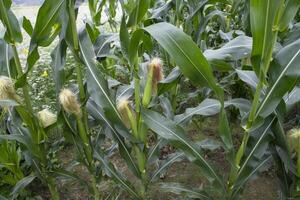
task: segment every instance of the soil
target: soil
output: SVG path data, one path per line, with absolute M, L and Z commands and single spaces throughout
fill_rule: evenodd
M 207 181 L 201 173 L 201 170 L 195 165 L 186 160 L 182 160 L 182 161 L 174 163 L 156 183 L 149 188 L 148 195 L 148 200 L 183 200 L 188 198 L 173 194 L 160 191 L 159 183 L 177 182 L 189 187 L 197 188 L 201 188 L 206 185 Z M 278 183 L 274 170 L 270 169 L 254 177 L 246 186 L 244 193 L 241 198 L 243 200 L 277 200 L 279 193 Z M 59 188 L 62 200 L 86 200 L 93 199 L 89 194 L 86 187 L 76 182 L 59 181 Z M 205 138 L 218 138 L 215 134 L 217 131 L 217 118 L 208 118 L 203 122 L 201 122 L 201 131 L 196 131 L 197 129 L 191 125 L 188 129 L 188 136 L 192 139 L 197 140 Z M 101 191 L 103 199 L 112 199 L 127 200 L 131 199 L 128 194 L 117 187 L 114 184 L 111 180 L 108 179 L 101 182 L 98 189 Z M 217 150 L 212 152 L 205 152 L 205 158 L 207 159 L 219 170 L 220 174 L 227 176 L 229 168 L 228 163 L 225 159 L 225 153 L 221 150 Z M 125 163 L 117 153 L 111 159 L 111 161 L 120 173 L 127 177 L 129 181 L 136 185 L 140 184 L 134 176 L 127 168 Z M 74 147 L 70 147 L 62 150 L 59 156 L 59 160 L 66 166 L 76 157 Z M 51 199 L 46 187 L 33 187 L 32 192 L 43 197 L 43 199 Z M 86 169 L 81 166 L 76 166 L 73 171 L 79 176 L 89 181 L 89 175 Z M 168 145 L 161 149 L 161 153 L 160 158 L 163 159 L 169 154 L 175 151 L 174 147 Z M 236 138 L 239 137 L 241 130 L 238 125 L 232 128 Z

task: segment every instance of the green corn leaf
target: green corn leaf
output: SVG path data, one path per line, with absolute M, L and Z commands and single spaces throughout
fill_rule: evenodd
M 27 19 L 24 15 L 23 20 L 22 26 L 26 32 L 29 36 L 32 36 L 33 30 L 32 24 L 31 23 L 29 19 Z
M 296 170 L 296 166 L 293 163 L 292 157 L 290 154 L 289 148 L 286 139 L 286 134 L 283 128 L 283 122 L 279 120 L 277 120 L 272 126 L 272 131 L 274 135 L 274 142 L 278 157 L 281 159 L 287 169 L 295 175 L 297 174 Z M 276 114 L 278 119 L 280 119 L 279 112 L 277 108 L 275 112 Z
M 290 111 L 293 107 L 294 106 L 300 101 L 300 88 L 298 87 L 294 87 L 294 89 L 290 92 L 284 96 L 284 100 L 286 104 L 287 110 L 288 111 Z
M 135 60 L 137 57 L 139 45 L 144 35 L 144 31 L 141 29 L 139 29 L 137 30 L 132 33 L 132 37 L 131 37 L 128 49 L 129 51 L 129 60 L 131 65 L 134 65 L 136 60 Z
M 96 66 L 95 58 L 96 58 L 93 48 L 92 49 L 93 46 L 86 32 L 85 31 L 80 34 L 80 47 L 81 51 L 82 59 L 87 69 L 88 90 L 91 96 L 97 104 L 103 108 L 105 114 L 110 111 L 110 116 L 112 116 L 117 122 L 118 120 L 121 125 L 121 117 L 117 110 L 115 104 L 112 100 L 108 91 L 108 85 L 107 81 L 102 73 Z
M 252 38 L 247 36 L 240 36 L 236 38 L 235 38 L 227 43 L 225 45 L 218 49 L 212 50 L 207 50 L 203 53 L 206 58 L 209 62 L 214 62 L 215 60 L 234 61 L 249 57 L 251 53 L 252 47 Z
M 207 192 L 197 189 L 188 187 L 178 183 L 166 182 L 168 183 L 161 183 L 160 186 L 161 190 L 165 191 L 166 192 L 170 192 L 179 195 L 183 195 L 189 198 L 190 199 L 197 199 L 206 200 L 210 200 L 214 199 L 210 197 Z
M 176 153 L 168 158 L 164 163 L 163 161 L 163 164 L 159 166 L 159 167 L 154 173 L 151 177 L 150 182 L 152 182 L 164 171 L 175 162 L 181 161 L 182 159 L 183 156 L 184 158 L 184 153 L 180 152 L 181 153 Z
M 100 161 L 104 166 L 106 170 L 107 170 L 109 174 L 115 181 L 115 182 L 120 184 L 122 188 L 123 188 L 131 194 L 134 198 L 135 199 L 140 199 L 140 197 L 138 193 L 137 193 L 129 182 L 125 180 L 124 179 L 116 170 L 113 166 L 113 165 L 108 162 L 100 153 L 96 151 L 94 154 L 94 157 Z
M 135 163 L 133 158 L 130 153 L 131 150 L 126 144 L 123 137 L 120 135 L 114 127 L 114 126 L 105 116 L 103 110 L 100 109 L 98 105 L 93 102 L 89 100 L 87 104 L 87 109 L 88 111 L 96 120 L 104 122 L 108 128 L 112 131 L 114 139 L 118 142 L 119 147 L 119 151 L 121 155 L 125 160 L 130 168 L 136 176 L 140 176 L 139 170 L 138 169 Z
M 93 193 L 93 191 L 91 187 L 90 187 L 88 182 L 82 178 L 71 172 L 63 169 L 52 169 L 54 170 L 50 173 L 52 173 L 57 176 L 64 177 L 64 178 L 74 180 L 79 182 L 82 186 L 87 187 L 90 193 Z
M 219 101 L 214 99 L 206 99 L 200 103 L 197 107 L 191 108 L 187 108 L 183 114 L 176 115 L 174 119 L 175 120 L 177 124 L 182 124 L 190 120 L 192 116 L 197 115 L 207 116 L 211 116 L 216 114 L 219 113 L 220 109 L 221 109 L 221 105 Z
M 259 169 L 263 167 L 267 162 L 271 161 L 272 156 L 268 155 L 270 156 L 265 156 L 264 158 L 260 160 L 259 164 L 255 166 L 251 169 L 252 170 L 248 172 L 246 176 L 242 178 L 241 182 L 236 181 L 235 185 L 237 185 L 235 189 L 235 191 L 232 196 L 233 199 L 235 199 L 237 195 L 238 195 L 242 188 L 242 186 L 244 186 L 250 179 L 252 177 L 257 173 Z
M 46 0 L 42 5 L 38 12 L 38 13 L 35 25 L 32 34 L 31 45 L 37 44 L 35 45 L 40 45 L 44 43 L 48 43 L 51 41 L 48 41 L 51 37 L 53 35 L 53 31 L 55 31 L 58 21 L 59 15 L 62 9 L 62 8 L 66 2 L 66 0 Z
M 0 19 L 5 27 L 6 28 L 6 32 L 4 37 L 7 42 L 9 43 L 13 43 L 17 42 L 21 43 L 23 38 L 22 35 L 20 26 L 18 21 L 16 17 L 11 10 L 11 0 L 3 0 L 1 1 L 0 2 Z
M 300 6 L 300 0 L 287 0 L 283 15 L 281 17 L 279 24 L 279 30 L 281 31 L 285 30 L 288 26 L 291 20 L 294 18 L 298 11 Z
M 121 85 L 123 86 L 119 86 L 116 93 L 116 100 L 117 102 L 123 99 L 128 99 L 133 95 L 134 89 L 133 85 Z
M 214 10 L 213 10 L 204 16 L 202 18 L 199 24 L 199 29 L 197 34 L 197 38 L 195 39 L 200 40 L 201 38 L 201 36 L 205 35 L 205 32 L 206 28 L 211 21 L 215 18 L 219 19 L 218 20 L 218 23 L 222 26 L 220 27 L 225 27 L 227 13 L 217 9 L 216 9 Z
M 53 74 L 56 90 L 57 97 L 64 84 L 65 80 L 64 68 L 66 61 L 67 44 L 66 44 L 65 40 L 60 40 L 58 44 L 51 54 L 52 60 L 51 66 L 53 70 Z
M 274 162 L 277 168 L 277 173 L 276 173 L 280 183 L 280 188 L 281 198 L 284 199 L 293 199 L 293 195 L 291 193 L 291 188 L 293 187 L 293 183 L 292 176 L 291 176 L 287 173 L 287 169 L 284 162 L 280 157 L 276 147 L 274 146 L 275 147 L 271 147 L 272 154 Z
M 299 66 L 300 60 L 300 39 L 294 42 L 281 49 L 275 57 L 271 64 L 270 71 L 270 76 L 269 87 L 266 94 L 261 102 L 256 114 L 256 117 L 260 116 L 265 117 L 272 113 L 280 102 L 285 94 L 289 91 L 293 89 L 297 82 L 298 78 L 300 74 Z
M 25 177 L 17 183 L 14 187 L 12 193 L 11 191 L 11 195 L 14 197 L 12 198 L 15 198 L 17 194 L 31 183 L 36 177 L 37 176 L 31 175 L 26 177 Z
M 225 105 L 221 106 L 221 111 L 219 115 L 219 119 L 218 130 L 220 136 L 224 144 L 226 151 L 231 151 L 229 159 L 232 161 L 234 160 L 234 154 L 233 143 L 231 135 L 232 135 L 228 119 L 226 113 L 226 111 L 224 106 Z
M 254 70 L 258 76 L 260 70 L 265 74 L 267 73 L 269 61 L 271 57 L 273 50 L 274 41 L 277 37 L 276 31 L 273 30 L 274 26 L 276 26 L 277 20 L 282 2 L 282 0 L 250 0 L 250 15 L 251 29 L 253 40 L 252 57 L 252 61 Z
M 28 135 L 22 135 L 25 131 L 20 128 L 11 128 L 15 133 L 19 133 L 17 134 L 1 135 L 0 136 L 0 141 L 3 140 L 7 140 L 16 141 L 24 145 L 33 153 L 38 151 L 38 148 L 37 150 L 35 145 L 33 145 L 33 144 L 28 137 Z M 39 156 L 38 154 L 35 156 Z
M 119 36 L 120 36 L 121 49 L 123 54 L 128 61 L 129 58 L 129 51 L 128 46 L 129 48 L 130 40 L 128 30 L 126 25 L 125 16 L 123 16 L 122 19 L 120 28 L 120 32 Z
M 236 70 L 238 77 L 244 82 L 248 85 L 254 90 L 256 89 L 258 82 L 259 81 L 254 71 L 248 70 Z
M 8 198 L 4 197 L 5 196 L 0 195 L 0 200 L 8 200 Z
M 158 93 L 157 91 L 158 96 L 168 91 L 169 91 L 178 84 L 179 81 L 181 76 L 181 73 L 178 67 L 175 67 L 166 78 L 165 78 L 158 83 Z
M 239 194 L 240 191 L 247 182 L 252 176 L 256 174 L 257 170 L 265 164 L 271 157 L 270 155 L 266 155 L 266 151 L 269 145 L 271 137 L 270 136 L 272 124 L 276 122 L 276 116 L 271 116 L 265 120 L 265 121 L 261 126 L 257 127 L 250 131 L 250 136 L 247 147 L 248 149 L 243 162 L 242 162 L 241 166 L 238 170 L 238 173 L 235 180 L 233 187 L 233 191 L 232 195 L 233 197 Z
M 15 68 L 12 50 L 11 46 L 4 40 L 2 39 L 0 39 L 0 74 L 3 75 L 13 78 L 15 78 L 17 77 L 17 73 Z
M 190 120 L 194 115 L 208 116 L 212 116 L 220 112 L 221 108 L 221 105 L 219 101 L 214 99 L 213 99 L 208 98 L 203 101 L 196 107 L 191 108 L 187 108 L 184 113 L 177 115 L 174 117 L 174 121 L 178 124 L 183 124 Z M 237 108 L 243 113 L 245 113 L 249 111 L 251 105 L 249 101 L 245 99 L 239 98 L 235 99 L 231 100 L 225 101 L 224 106 L 225 108 L 229 106 L 233 106 Z
M 97 69 L 95 61 L 95 55 L 92 44 L 86 32 L 82 32 L 79 37 L 79 43 L 83 62 L 87 68 L 87 87 L 88 91 L 92 98 L 98 106 L 100 106 L 103 111 L 103 115 L 104 115 L 103 119 L 106 119 L 106 122 L 113 131 L 115 139 L 116 139 L 119 145 L 120 151 L 121 154 L 134 173 L 139 176 L 139 171 L 131 155 L 129 149 L 124 142 L 124 138 L 129 138 L 130 134 L 127 129 L 124 125 L 122 121 L 121 117 L 116 108 L 115 104 L 110 97 L 107 81 L 102 73 Z
M 150 164 L 157 161 L 155 160 L 158 159 L 159 153 L 160 148 L 161 148 L 168 143 L 167 142 L 164 138 L 159 138 L 154 146 L 152 146 L 148 152 L 147 158 L 148 160 L 147 162 Z
M 222 91 L 217 85 L 213 75 L 211 67 L 201 51 L 189 36 L 185 34 L 182 30 L 168 23 L 163 22 L 156 24 L 144 28 L 168 53 L 175 61 L 181 70 L 183 74 L 191 80 L 195 84 L 203 86 L 207 86 L 214 90 L 218 96 L 222 96 Z
M 288 199 L 293 197 L 291 192 L 291 188 L 293 188 L 292 183 L 293 185 L 293 176 L 297 174 L 296 170 L 296 166 L 294 164 L 287 145 L 285 137 L 285 133 L 283 129 L 282 122 L 279 120 L 272 126 L 272 130 L 274 134 L 274 141 L 275 145 L 271 145 L 270 151 L 271 150 L 274 162 L 278 170 L 275 171 L 277 171 L 277 175 L 280 182 L 280 186 L 282 198 Z M 276 109 L 276 113 L 277 117 L 279 116 L 277 111 Z
M 162 22 L 144 28 L 144 30 L 150 34 L 164 49 L 171 57 L 179 67 L 183 74 L 190 79 L 192 83 L 197 84 L 203 86 L 207 86 L 211 88 L 216 94 L 218 98 L 221 103 L 223 110 L 224 93 L 222 89 L 217 85 L 213 75 L 212 69 L 210 65 L 201 51 L 189 36 L 185 34 L 182 30 L 168 23 Z M 232 149 L 232 143 L 231 134 L 229 129 L 220 131 L 220 135 L 227 149 Z M 223 113 L 220 118 L 222 122 L 228 121 L 225 113 Z
M 143 18 L 147 12 L 148 9 L 150 5 L 151 0 L 137 0 L 137 4 L 136 6 L 130 14 L 129 19 L 127 25 L 129 27 L 133 26 L 139 23 Z
M 38 47 L 39 46 L 48 46 L 55 38 L 59 33 L 61 27 L 61 23 L 59 23 L 59 16 L 61 11 L 62 13 L 62 8 L 66 6 L 66 0 L 45 0 L 38 12 L 30 43 L 29 53 L 27 59 L 27 72 L 24 76 L 28 73 L 39 58 Z
M 200 166 L 203 171 L 208 177 L 209 181 L 216 181 L 221 188 L 223 188 L 223 183 L 219 176 L 212 167 L 203 157 L 199 152 L 196 146 L 189 140 L 185 134 L 184 130 L 173 122 L 165 118 L 158 113 L 148 110 L 142 109 L 142 115 L 144 120 L 148 127 L 162 137 L 170 141 L 173 141 L 175 145 L 179 146 L 182 150 L 192 156 L 196 159 L 195 163 Z
M 114 33 L 110 34 L 101 34 L 96 40 L 95 45 L 94 43 L 95 51 L 97 58 L 104 58 L 109 56 L 114 57 L 114 55 L 110 55 L 111 53 L 110 54 L 111 47 L 111 43 L 116 42 L 119 40 L 119 35 Z

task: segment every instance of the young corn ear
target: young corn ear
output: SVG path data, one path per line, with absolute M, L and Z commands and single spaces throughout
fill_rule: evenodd
M 144 142 L 145 145 L 147 142 L 148 127 L 147 126 L 144 120 L 145 119 L 140 119 L 140 122 L 138 130 L 139 130 L 139 140 L 143 142 Z
M 159 58 L 153 58 L 153 59 L 148 67 L 153 67 L 153 71 L 152 88 L 152 93 L 155 94 L 156 94 L 157 90 L 158 83 L 162 80 L 164 79 L 163 68 L 163 63 L 161 59 Z
M 295 152 L 296 152 L 297 156 L 297 174 L 300 175 L 300 129 L 293 129 L 289 131 L 287 135 L 287 142 L 289 149 L 292 153 Z M 300 184 L 298 184 L 297 187 L 300 191 Z
M 144 91 L 144 94 L 142 102 L 144 107 L 148 107 L 149 104 L 151 100 L 152 94 L 156 94 L 157 92 L 157 88 L 158 82 L 162 80 L 164 77 L 162 67 L 162 62 L 160 58 L 153 58 L 151 62 L 150 62 L 148 66 L 148 70 L 147 79 Z
M 138 138 L 137 123 L 136 124 L 135 114 L 132 109 L 128 100 L 124 99 L 122 100 L 120 100 L 117 104 L 117 109 L 120 114 L 122 118 L 123 122 L 127 128 L 131 127 L 133 134 L 136 139 Z
M 136 156 L 138 162 L 138 166 L 141 173 L 144 174 L 146 173 L 146 160 L 144 152 L 136 145 L 135 144 L 134 148 L 136 155 Z
M 45 109 L 43 110 L 38 112 L 37 115 L 37 116 L 44 128 L 48 127 L 53 124 L 57 121 L 57 116 L 53 113 L 48 110 L 49 109 Z
M 83 122 L 82 121 L 81 116 L 82 118 L 82 113 L 80 105 L 77 99 L 75 94 L 69 89 L 62 89 L 59 95 L 59 99 L 60 103 L 65 111 L 70 114 L 74 114 L 76 118 L 78 131 L 79 135 L 81 138 L 84 145 L 85 146 L 83 146 L 88 163 L 92 163 L 93 158 L 92 157 L 92 150 L 89 143 L 89 140 L 86 129 Z
M 12 79 L 8 77 L 4 76 L 0 76 L 0 100 L 14 100 L 18 102 L 19 102 L 19 97 L 16 93 Z
M 127 128 L 130 128 L 130 121 L 127 114 L 127 109 L 126 107 L 130 106 L 129 103 L 129 101 L 127 100 L 119 100 L 117 103 L 117 109 L 120 114 L 122 118 L 123 123 L 124 123 Z
M 60 103 L 65 111 L 70 114 L 73 114 L 77 117 L 81 117 L 82 113 L 81 111 L 79 102 L 78 102 L 76 97 L 74 93 L 69 89 L 62 89 L 59 95 L 59 99 Z
M 300 148 L 299 138 L 300 140 L 300 129 L 298 129 L 294 128 L 296 129 L 291 129 L 287 134 L 287 142 L 289 150 L 292 154 L 294 152 L 298 153 L 298 149 Z

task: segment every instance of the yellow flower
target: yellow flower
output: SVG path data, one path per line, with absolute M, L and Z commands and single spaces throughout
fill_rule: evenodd
M 48 77 L 48 73 L 47 70 L 44 70 L 42 74 L 40 75 L 43 77 Z
M 45 109 L 43 110 L 38 112 L 37 115 L 37 116 L 44 128 L 45 128 L 53 124 L 57 121 L 57 116 L 51 112 L 47 109 Z
M 62 89 L 59 95 L 59 99 L 60 103 L 65 111 L 69 113 L 69 114 L 73 114 L 77 116 L 77 117 L 81 117 L 82 113 L 81 112 L 80 105 L 74 93 L 69 89 Z

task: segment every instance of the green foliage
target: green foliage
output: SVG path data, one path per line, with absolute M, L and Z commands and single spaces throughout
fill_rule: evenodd
M 1 107 L 0 142 L 0 199 L 26 198 L 30 196 L 33 183 L 38 181 L 49 189 L 52 199 L 60 199 L 60 182 L 66 179 L 82 183 L 94 199 L 107 199 L 115 194 L 106 197 L 99 186 L 110 180 L 128 194 L 130 199 L 151 199 L 151 188 L 158 182 L 157 178 L 176 162 L 182 163 L 184 158 L 196 165 L 206 180 L 201 188 L 187 187 L 188 183 L 159 183 L 161 190 L 194 199 L 215 199 L 219 197 L 230 200 L 240 199 L 250 179 L 259 173 L 267 164 L 274 165 L 280 181 L 281 196 L 286 199 L 299 197 L 300 162 L 295 163 L 293 155 L 289 152 L 284 129 L 287 114 L 300 100 L 298 84 L 300 59 L 299 30 L 299 0 L 239 0 L 235 1 L 199 0 L 182 1 L 178 0 L 130 0 L 126 1 L 108 0 L 88 0 L 87 5 L 91 18 L 85 21 L 82 29 L 78 32 L 78 10 L 82 3 L 78 0 L 45 0 L 39 9 L 35 23 L 24 17 L 21 24 L 13 12 L 11 0 L 0 1 L 0 19 L 4 28 L 0 40 L 0 103 Z M 219 115 L 213 139 L 199 134 L 203 120 L 209 117 L 215 119 Z M 62 162 L 57 155 L 69 145 L 77 152 L 73 162 Z M 22 27 L 29 37 L 28 54 L 20 52 L 17 47 L 23 41 Z M 215 165 L 208 152 L 221 154 L 228 169 Z M 167 159 L 159 158 L 161 149 L 169 144 L 175 152 L 168 152 Z M 149 63 L 156 57 L 163 61 L 162 68 L 151 67 Z M 41 117 L 38 111 L 48 107 L 57 113 Z M 231 127 L 235 126 L 237 120 L 240 124 L 242 136 L 235 135 Z M 189 137 L 188 130 L 192 123 L 196 128 L 196 137 Z M 116 155 L 125 167 L 125 172 L 119 169 L 115 159 Z M 80 165 L 89 176 L 78 173 L 73 168 Z M 101 26 L 110 26 L 111 33 L 106 30 Z M 43 120 L 52 122 L 45 128 Z M 104 13 L 108 19 L 105 23 Z

